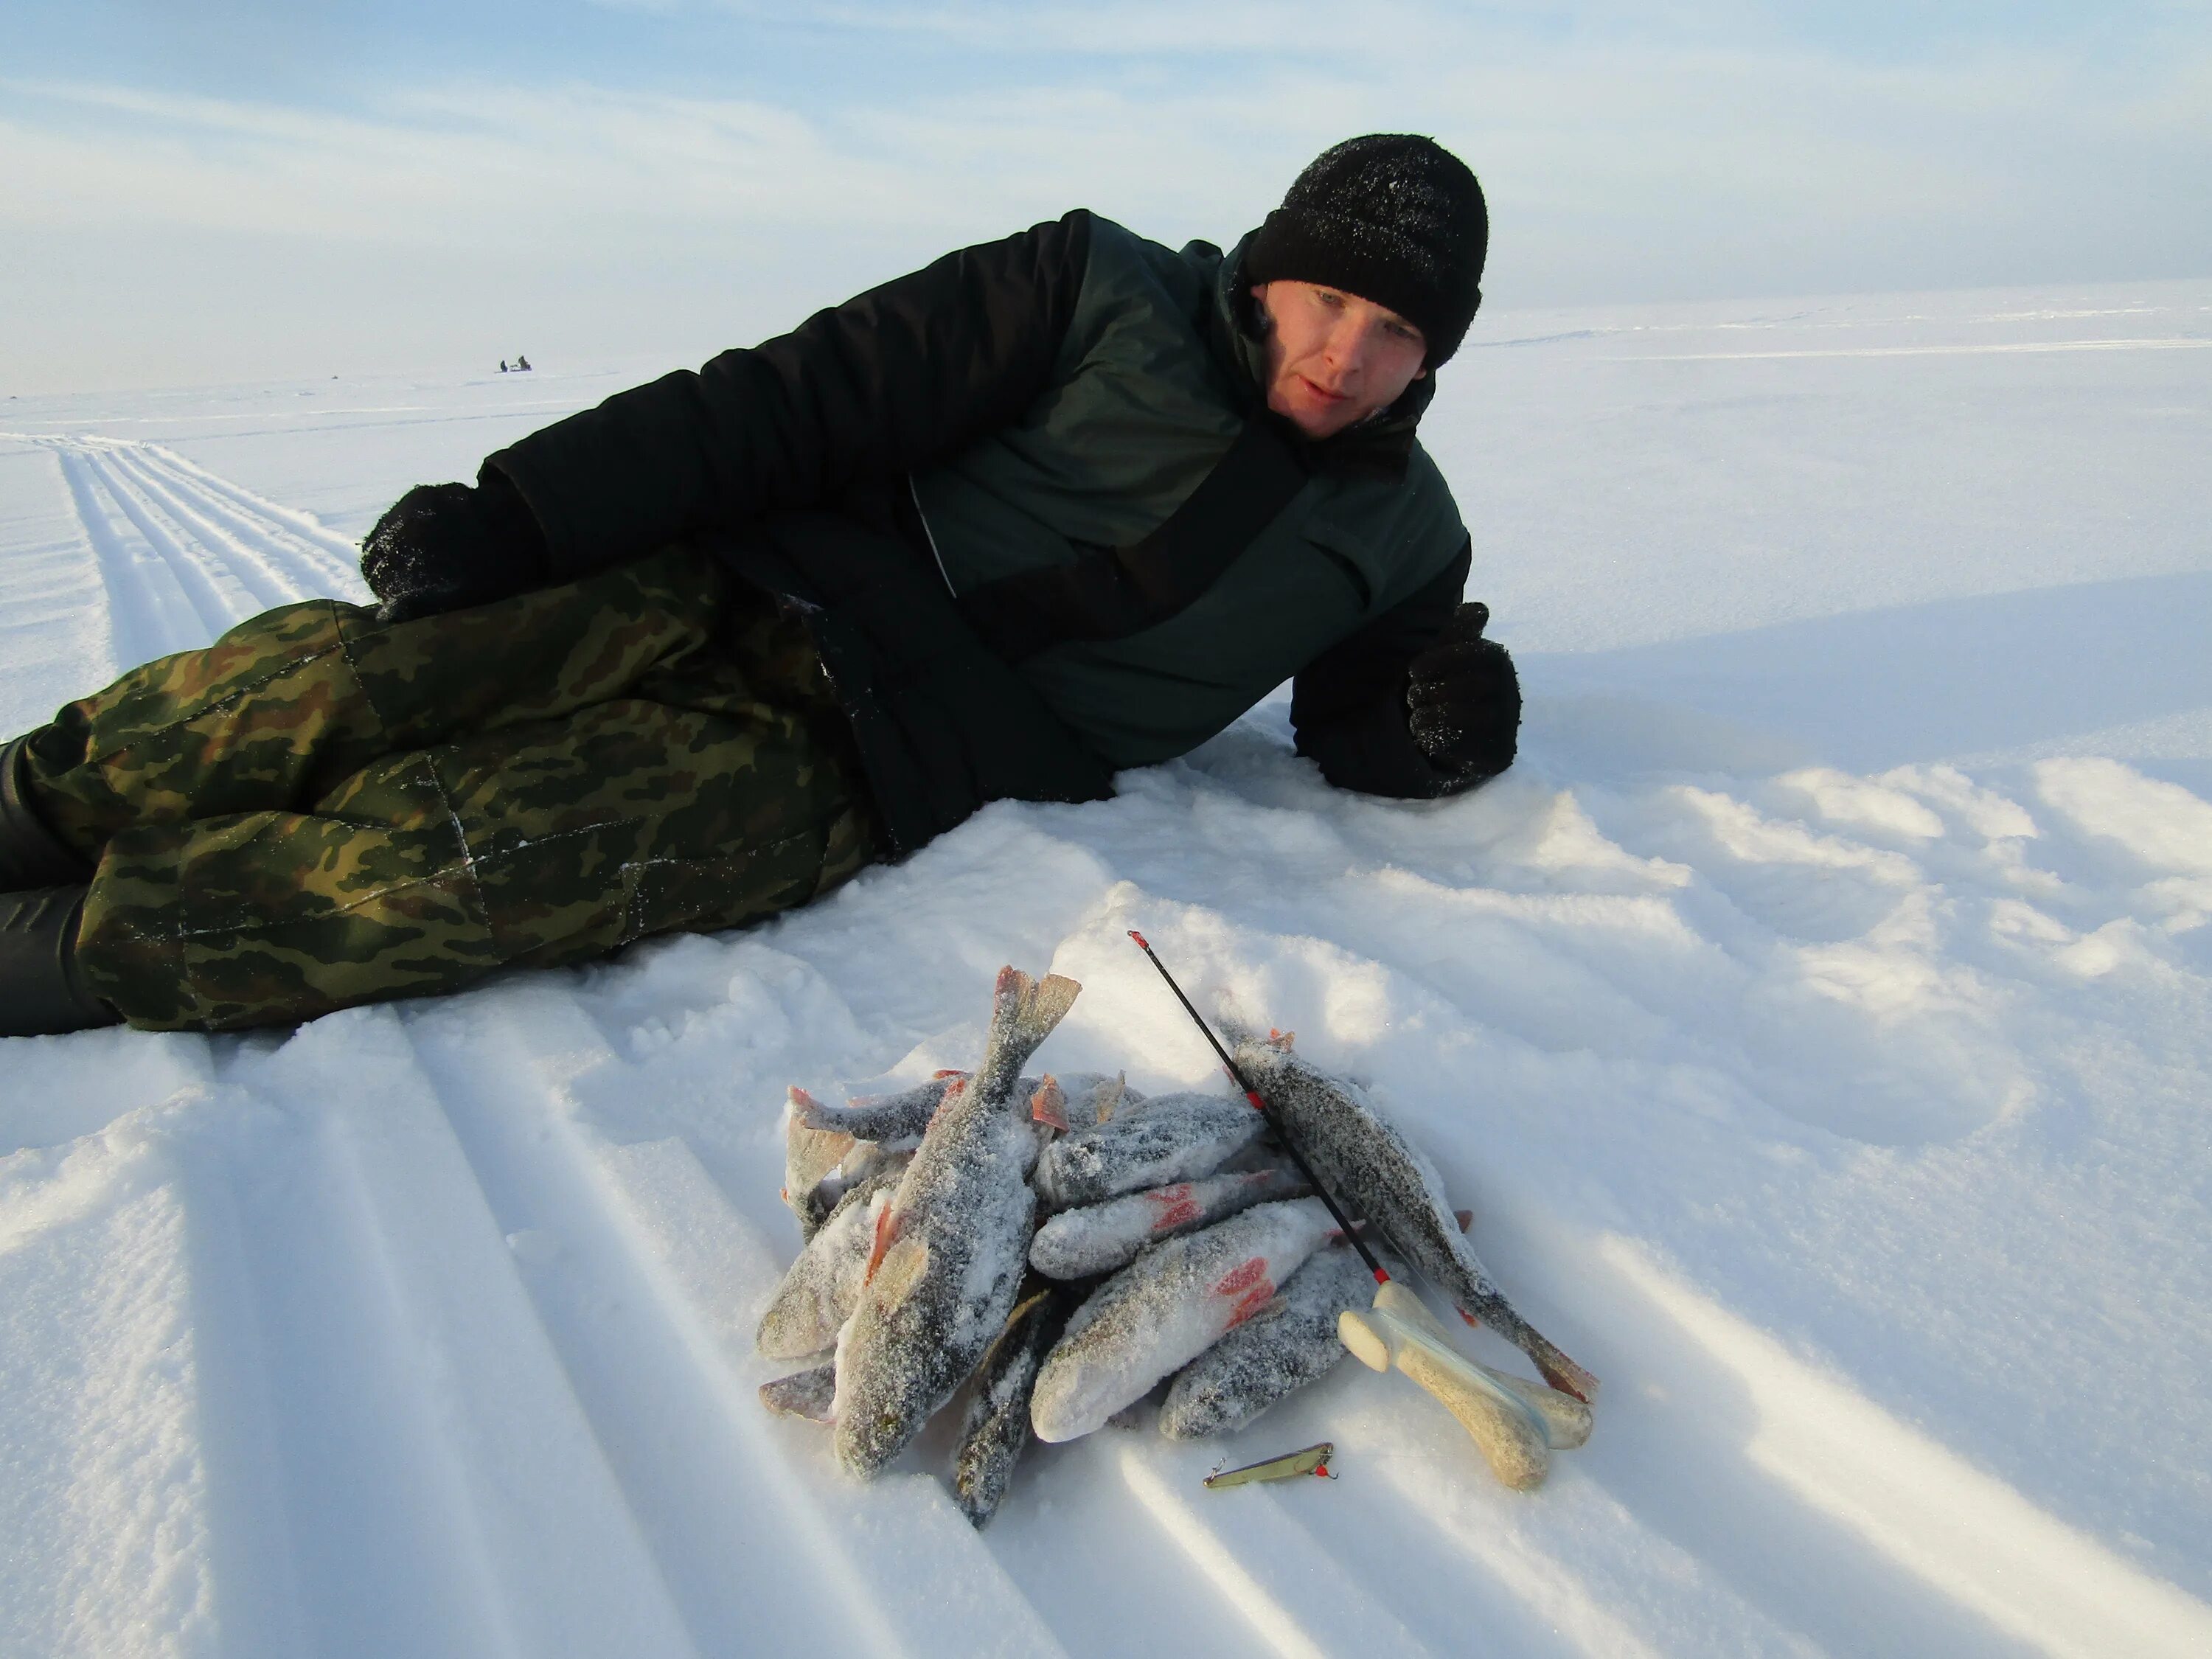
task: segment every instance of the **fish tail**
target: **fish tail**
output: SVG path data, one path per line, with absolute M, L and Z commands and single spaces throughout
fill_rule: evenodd
M 1523 1349 L 1552 1387 L 1574 1396 L 1587 1406 L 1594 1406 L 1600 1389 L 1598 1380 L 1547 1340 L 1537 1335 L 1535 1346 Z
M 819 1182 L 837 1166 L 856 1144 L 854 1138 L 824 1120 L 824 1108 L 804 1090 L 794 1085 L 788 1090 L 786 1128 L 786 1202 L 795 1208 L 809 1196 Z
M 1587 1405 L 1594 1405 L 1600 1388 L 1598 1380 L 1557 1347 L 1500 1298 L 1492 1304 L 1481 1307 L 1479 1313 L 1462 1305 L 1459 1310 L 1463 1320 L 1471 1326 L 1487 1323 L 1526 1354 L 1553 1388 L 1572 1395 Z
M 1039 981 L 1010 966 L 1001 969 L 995 987 L 994 1010 L 986 1049 L 986 1064 L 978 1071 L 1012 1076 L 1066 1014 L 1081 988 L 1078 981 L 1050 973 Z

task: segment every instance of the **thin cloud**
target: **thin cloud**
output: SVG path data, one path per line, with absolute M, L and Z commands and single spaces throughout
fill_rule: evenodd
M 486 76 L 361 90 L 343 108 L 55 79 L 0 80 L 0 233 L 11 241 L 9 310 L 49 325 L 0 337 L 0 374 L 22 378 L 31 349 L 94 378 L 106 330 L 89 306 L 195 306 L 194 349 L 276 359 L 339 247 L 360 287 L 331 322 L 385 352 L 440 349 L 495 295 L 578 341 L 616 330 L 608 296 L 629 289 L 690 339 L 722 318 L 787 317 L 943 251 L 1085 204 L 1166 240 L 1233 239 L 1266 212 L 1301 164 L 1326 143 L 1360 130 L 1431 131 L 1477 166 L 1494 209 L 1493 306 L 2199 274 L 2212 270 L 2212 30 L 2202 14 L 2161 13 L 2155 62 L 2076 53 L 2022 27 L 2019 41 L 1957 37 L 1922 53 L 1839 52 L 1780 27 L 1770 7 L 1688 7 L 1644 22 L 1588 9 L 1560 35 L 1534 5 L 1467 10 L 1405 1 L 1344 27 L 1340 9 L 1299 3 L 1221 10 L 1129 0 L 1100 8 L 750 6 L 747 15 L 821 33 L 854 68 L 849 81 L 749 87 L 747 95 Z M 922 40 L 953 45 L 957 75 L 895 73 Z M 195 287 L 172 282 L 163 240 L 191 251 Z M 135 242 L 150 257 L 118 266 L 106 251 Z

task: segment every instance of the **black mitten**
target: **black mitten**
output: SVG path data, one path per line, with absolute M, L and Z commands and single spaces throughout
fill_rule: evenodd
M 1407 692 L 1407 730 L 1433 766 L 1458 777 L 1486 776 L 1504 770 L 1515 759 L 1521 704 L 1519 686 L 1510 654 L 1503 646 L 1481 637 L 1490 613 L 1482 603 L 1462 604 L 1435 641 L 1408 664 Z
M 474 488 L 459 483 L 425 485 L 409 489 L 380 519 L 363 544 L 362 575 L 380 603 L 378 616 L 385 622 L 398 622 L 492 602 L 543 585 L 550 576 L 550 554 L 543 533 L 518 490 L 501 473 L 487 471 Z

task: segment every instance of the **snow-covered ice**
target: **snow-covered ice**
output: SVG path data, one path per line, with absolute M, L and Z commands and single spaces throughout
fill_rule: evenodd
M 648 944 L 611 965 L 514 976 L 453 1001 L 344 1012 L 292 1033 L 217 1038 L 100 1031 L 0 1048 L 0 1652 L 61 1656 L 908 1653 L 2203 1655 L 2212 1632 L 2212 282 L 1486 316 L 1447 375 L 1428 434 L 1475 532 L 1476 577 L 1529 696 L 1522 764 L 1470 798 L 1403 805 L 1335 793 L 1288 751 L 1284 695 L 1182 763 L 1127 775 L 1110 804 L 995 806 L 915 858 L 765 928 Z M 784 1090 L 974 1065 L 993 971 L 1008 961 L 1085 985 L 1038 1067 L 1121 1069 L 1141 1091 L 1214 1087 L 1212 1059 L 1123 932 L 1140 926 L 1198 997 L 1227 993 L 1322 1065 L 1359 1078 L 1432 1155 L 1508 1295 L 1607 1382 L 1594 1437 L 1531 1497 L 1493 1486 L 1449 1417 L 1403 1380 L 1345 1365 L 1222 1446 L 1114 1430 L 1031 1454 L 988 1533 L 973 1533 L 945 1486 L 949 1425 L 866 1487 L 839 1478 L 820 1428 L 763 1411 L 752 1329 L 799 1243 L 779 1193 Z M 360 595 L 350 548 L 391 499 L 665 364 L 0 400 L 0 721 L 16 732 L 118 668 L 297 595 Z M 1327 1437 L 1340 1480 L 1204 1492 L 1203 1473 Z

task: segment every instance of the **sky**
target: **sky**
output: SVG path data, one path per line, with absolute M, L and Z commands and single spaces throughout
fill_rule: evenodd
M 726 0 L 10 0 L 0 12 L 0 395 L 486 365 L 520 349 L 542 362 L 665 356 L 672 366 L 756 339 L 945 250 L 1086 205 L 1163 241 L 1235 241 L 1327 143 L 1370 130 L 1431 132 L 1483 177 L 1494 224 L 1486 309 L 2212 276 L 2212 3 L 1778 5 L 1753 0 L 1589 5 L 1115 0 L 1079 5 L 955 0 L 809 5 Z

